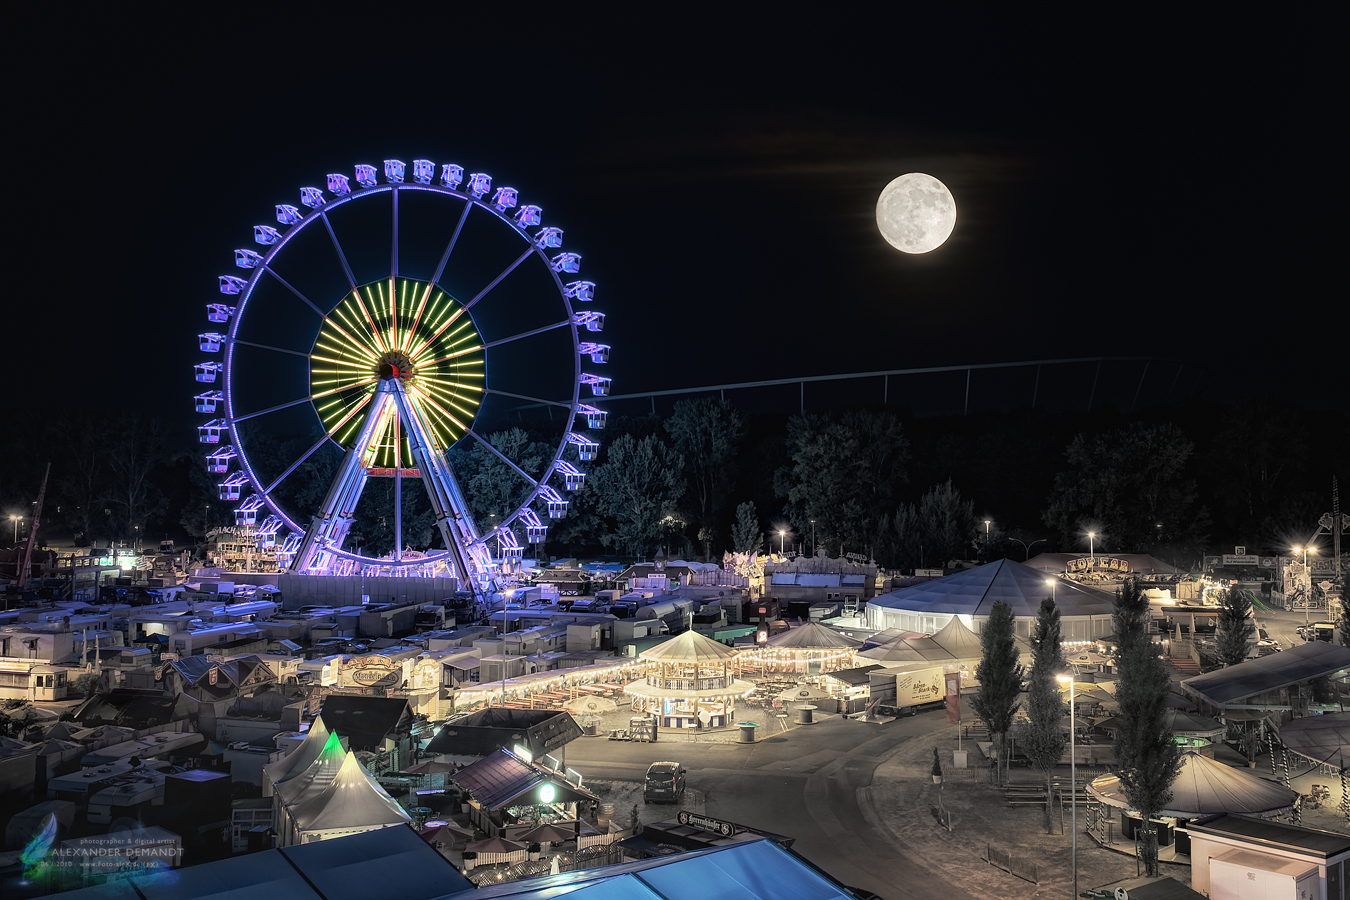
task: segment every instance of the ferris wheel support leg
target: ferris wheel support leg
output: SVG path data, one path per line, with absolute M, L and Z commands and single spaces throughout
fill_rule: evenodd
M 324 547 L 340 549 L 351 527 L 352 516 L 363 490 L 368 474 L 373 436 L 393 410 L 387 383 L 381 383 L 360 430 L 337 475 L 318 514 L 314 517 L 297 551 L 291 567 L 291 572 L 321 574 L 320 558 Z
M 391 387 L 393 402 L 397 406 L 409 443 L 412 455 L 422 475 L 422 481 L 431 502 L 438 528 L 447 547 L 452 565 L 463 586 L 477 594 L 483 593 L 483 584 L 490 576 L 475 560 L 468 547 L 480 538 L 476 526 L 469 515 L 467 502 L 443 455 L 429 437 L 430 429 L 418 406 L 408 397 L 400 383 L 392 382 Z

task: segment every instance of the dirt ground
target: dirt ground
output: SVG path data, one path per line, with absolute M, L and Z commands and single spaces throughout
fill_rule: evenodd
M 892 835 L 929 868 L 974 896 L 1025 898 L 1070 896 L 1072 889 L 1071 841 L 1066 810 L 1064 834 L 1045 834 L 1041 808 L 1009 808 L 1002 789 L 988 782 L 987 762 L 968 739 L 961 748 L 970 750 L 971 770 L 952 770 L 951 761 L 957 742 L 955 724 L 938 732 L 900 744 L 877 768 L 871 785 L 859 789 L 859 805 L 877 832 Z M 1080 807 L 1078 818 L 1078 891 L 1136 875 L 1134 858 L 1098 847 L 1085 831 L 1087 815 Z M 1041 873 L 1039 886 L 1013 876 L 986 862 L 990 847 L 1037 861 Z M 933 747 L 937 745 L 947 771 L 942 786 L 933 785 L 930 775 Z M 1161 873 L 1189 885 L 1189 866 L 1162 865 Z M 940 825 L 935 812 L 939 796 L 954 820 L 951 834 Z M 1014 770 L 1012 780 L 1034 780 L 1030 773 Z

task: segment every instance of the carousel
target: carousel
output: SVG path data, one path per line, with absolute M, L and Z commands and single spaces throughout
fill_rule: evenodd
M 744 654 L 744 664 L 752 669 L 758 667 L 762 676 L 769 677 L 775 675 L 794 675 L 800 678 L 820 675 L 833 671 L 852 667 L 854 655 L 862 643 L 822 624 L 813 622 L 795 627 L 768 638 L 763 645 Z
M 640 657 L 645 663 L 645 677 L 626 686 L 624 692 L 631 697 L 633 712 L 655 717 L 659 728 L 721 729 L 731 726 L 734 721 L 736 700 L 754 691 L 754 684 L 736 679 L 737 653 L 730 648 L 693 631 L 687 632 L 641 653 Z

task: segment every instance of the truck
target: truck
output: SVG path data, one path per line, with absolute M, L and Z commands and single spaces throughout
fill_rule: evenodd
M 885 708 L 893 709 L 896 715 L 910 715 L 928 706 L 945 703 L 945 682 L 944 667 L 939 665 L 909 670 L 883 669 L 869 673 L 871 703 L 881 711 Z

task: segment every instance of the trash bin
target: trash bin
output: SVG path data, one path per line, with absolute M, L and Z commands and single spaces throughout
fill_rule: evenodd
M 805 725 L 814 724 L 813 716 L 813 712 L 818 708 L 813 705 L 808 704 L 797 707 L 797 715 L 796 724 L 801 725 Z
M 755 735 L 754 730 L 759 727 L 758 723 L 752 722 L 740 722 L 736 725 L 740 728 L 740 734 L 738 740 L 739 743 L 755 743 Z

